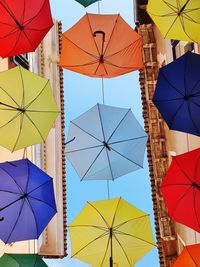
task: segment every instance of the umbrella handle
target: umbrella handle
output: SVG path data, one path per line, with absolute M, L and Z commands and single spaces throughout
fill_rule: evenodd
M 95 31 L 93 34 L 94 38 L 95 36 L 96 38 L 97 34 L 101 34 L 102 36 L 102 49 L 100 57 L 100 62 L 103 62 L 103 55 L 104 57 L 103 53 L 104 49 L 105 36 L 105 32 L 103 31 Z
M 73 137 L 72 139 L 66 142 L 65 141 L 65 145 L 69 144 L 69 143 L 74 141 L 76 137 Z
M 1 223 L 4 219 L 4 217 L 1 217 L 0 220 Z

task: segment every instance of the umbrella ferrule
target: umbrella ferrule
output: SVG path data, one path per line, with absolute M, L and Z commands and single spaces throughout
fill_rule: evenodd
M 110 152 L 111 149 L 107 142 L 103 141 L 103 143 L 104 147 L 108 149 Z
M 177 15 L 180 16 L 181 14 L 185 9 L 187 5 L 190 0 L 187 0 L 186 2 L 180 10 L 179 10 Z
M 20 111 L 20 112 L 24 113 L 26 110 L 22 108 L 17 108 L 16 110 Z
M 104 55 L 102 54 L 101 53 L 99 61 L 100 63 L 104 63 Z

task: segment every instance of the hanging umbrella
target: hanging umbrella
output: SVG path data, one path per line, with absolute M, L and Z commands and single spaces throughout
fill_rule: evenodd
M 91 109 L 72 121 L 69 131 L 68 138 L 68 143 L 66 147 L 66 155 L 76 170 L 81 180 L 98 179 L 103 179 L 112 180 L 123 175 L 143 167 L 143 160 L 147 139 L 147 135 L 142 128 L 134 116 L 130 109 L 114 107 L 105 105 L 97 104 Z
M 14 161 L 10 162 L 0 163 L 0 234 L 0 238 L 5 244 L 24 240 L 37 239 L 50 221 L 56 213 L 56 209 L 53 186 L 53 179 L 26 158 L 22 160 Z
M 100 0 L 76 0 L 76 1 L 85 7 L 87 7 L 92 4 Z
M 199 254 L 200 248 L 200 244 L 196 244 L 194 245 L 190 245 L 185 247 L 182 252 L 179 256 L 175 262 L 172 267 L 196 267 L 200 266 L 200 252 Z
M 121 198 L 92 202 L 88 202 L 81 212 L 69 226 L 70 234 L 72 245 L 72 256 L 96 267 L 112 267 L 116 266 L 131 267 L 150 250 L 155 247 L 149 219 L 149 215 L 133 206 Z
M 172 158 L 172 162 L 166 175 L 161 185 L 161 191 L 163 195 L 166 204 L 168 208 L 169 215 L 171 219 L 175 221 L 185 225 L 195 230 L 196 231 L 200 232 L 200 169 L 200 148 L 192 151 Z
M 0 12 L 1 16 L 0 27 L 0 57 L 7 57 L 34 51 L 40 43 L 49 30 L 53 25 L 52 16 L 51 16 L 49 0 L 23 0 L 25 1 L 17 0 L 0 0 Z
M 0 259 L 0 266 L 3 267 L 48 267 L 47 265 L 38 254 L 4 254 Z
M 187 52 L 187 53 L 179 58 L 173 62 L 161 68 L 159 72 L 157 84 L 154 96 L 153 101 L 156 106 L 164 119 L 168 125 L 170 129 L 184 132 L 189 133 L 200 136 L 200 119 L 199 121 L 200 113 L 200 84 L 199 80 L 200 72 L 200 55 L 191 52 Z
M 49 80 L 43 78 L 20 67 L 17 67 L 0 73 L 0 145 L 12 151 L 14 151 L 38 143 L 44 142 L 52 126 L 54 121 L 58 114 L 58 109 L 52 94 L 52 91 Z
M 142 37 L 137 33 L 124 21 L 120 15 L 109 15 L 87 14 L 79 20 L 80 21 L 62 35 L 62 48 L 60 61 L 59 65 L 64 68 L 92 77 L 103 77 L 108 78 L 117 76 L 137 70 L 143 67 L 142 58 Z
M 165 38 L 192 42 L 196 42 L 200 41 L 200 2 L 197 0 L 148 0 L 147 11 L 150 16 Z

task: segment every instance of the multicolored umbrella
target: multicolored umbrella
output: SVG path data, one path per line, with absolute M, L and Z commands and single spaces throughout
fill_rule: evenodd
M 143 167 L 143 162 L 147 139 L 147 135 L 132 113 L 130 109 L 114 107 L 100 104 L 98 104 L 72 121 L 70 127 L 68 137 L 68 143 L 66 146 L 66 155 L 76 170 L 81 180 L 98 179 L 114 180 L 114 179 L 130 172 L 135 171 Z M 74 140 L 71 143 L 70 140 Z
M 87 7 L 92 4 L 100 0 L 74 0 L 76 1 L 85 7 Z
M 121 198 L 114 199 L 91 202 L 88 202 L 81 212 L 70 225 L 69 228 L 72 246 L 72 256 L 96 267 L 109 267 L 119 266 L 128 267 L 132 266 L 146 254 L 151 249 L 155 248 L 155 245 L 150 224 L 149 215 L 133 206 Z
M 147 11 L 150 16 L 153 20 L 161 32 L 164 37 L 170 39 L 180 40 L 192 42 L 196 42 L 200 41 L 200 2 L 197 0 L 148 0 Z
M 170 218 L 175 221 L 185 225 L 193 229 L 198 232 L 200 232 L 200 148 L 192 151 L 172 158 L 172 162 L 162 183 L 160 189 L 163 195 L 166 205 L 167 205 Z
M 0 259 L 0 266 L 3 267 L 48 267 L 47 265 L 38 254 L 4 254 Z
M 62 35 L 62 48 L 60 61 L 59 65 L 62 67 L 88 76 L 106 78 L 114 77 L 137 70 L 143 67 L 142 58 L 142 37 L 125 22 L 120 15 L 108 15 L 88 14 L 88 13 L 83 17 L 71 28 Z
M 1 16 L 0 27 L 0 57 L 8 57 L 16 55 L 34 51 L 40 43 L 49 30 L 53 25 L 53 23 L 50 8 L 49 0 L 23 0 L 25 1 L 17 0 L 0 0 L 0 12 Z
M 200 266 L 200 252 L 199 254 L 200 248 L 200 244 L 194 244 L 196 245 L 192 245 L 186 246 L 178 257 L 174 264 L 173 263 L 172 267 L 196 267 Z
M 53 96 L 51 86 L 49 80 L 43 78 L 35 74 L 20 67 L 16 67 L 14 68 L 0 73 L 0 145 L 12 151 L 14 151 L 31 145 L 44 142 L 52 126 L 54 121 L 58 114 L 58 109 Z
M 24 240 L 37 239 L 50 221 L 56 213 L 56 207 L 53 186 L 53 179 L 26 158 L 22 160 L 14 161 L 10 162 L 0 163 L 0 235 L 0 239 L 5 243 L 10 243 Z
M 200 136 L 200 92 L 200 83 L 199 79 L 200 73 L 200 55 L 191 52 L 187 52 L 187 53 L 171 63 L 161 68 L 159 72 L 158 79 L 154 96 L 153 101 L 156 106 L 164 119 L 168 125 L 170 129 L 188 133 Z

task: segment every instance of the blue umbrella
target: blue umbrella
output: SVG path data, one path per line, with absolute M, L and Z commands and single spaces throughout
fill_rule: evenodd
M 200 55 L 191 52 L 187 52 L 187 53 L 171 63 L 161 68 L 159 72 L 158 79 L 153 100 L 154 103 L 163 117 L 170 129 L 188 133 L 200 136 L 200 68 Z
M 55 202 L 52 178 L 27 159 L 15 161 L 10 162 L 0 163 L 0 238 L 4 243 L 8 243 L 25 240 L 33 239 L 37 239 L 52 218 L 56 213 L 56 206 Z
M 81 180 L 114 180 L 121 176 L 144 167 L 143 166 L 143 162 L 147 139 L 147 135 L 131 111 L 131 109 L 115 107 L 101 104 L 98 104 L 93 107 L 72 121 L 70 126 L 66 148 L 66 153 L 67 157 L 74 167 Z

